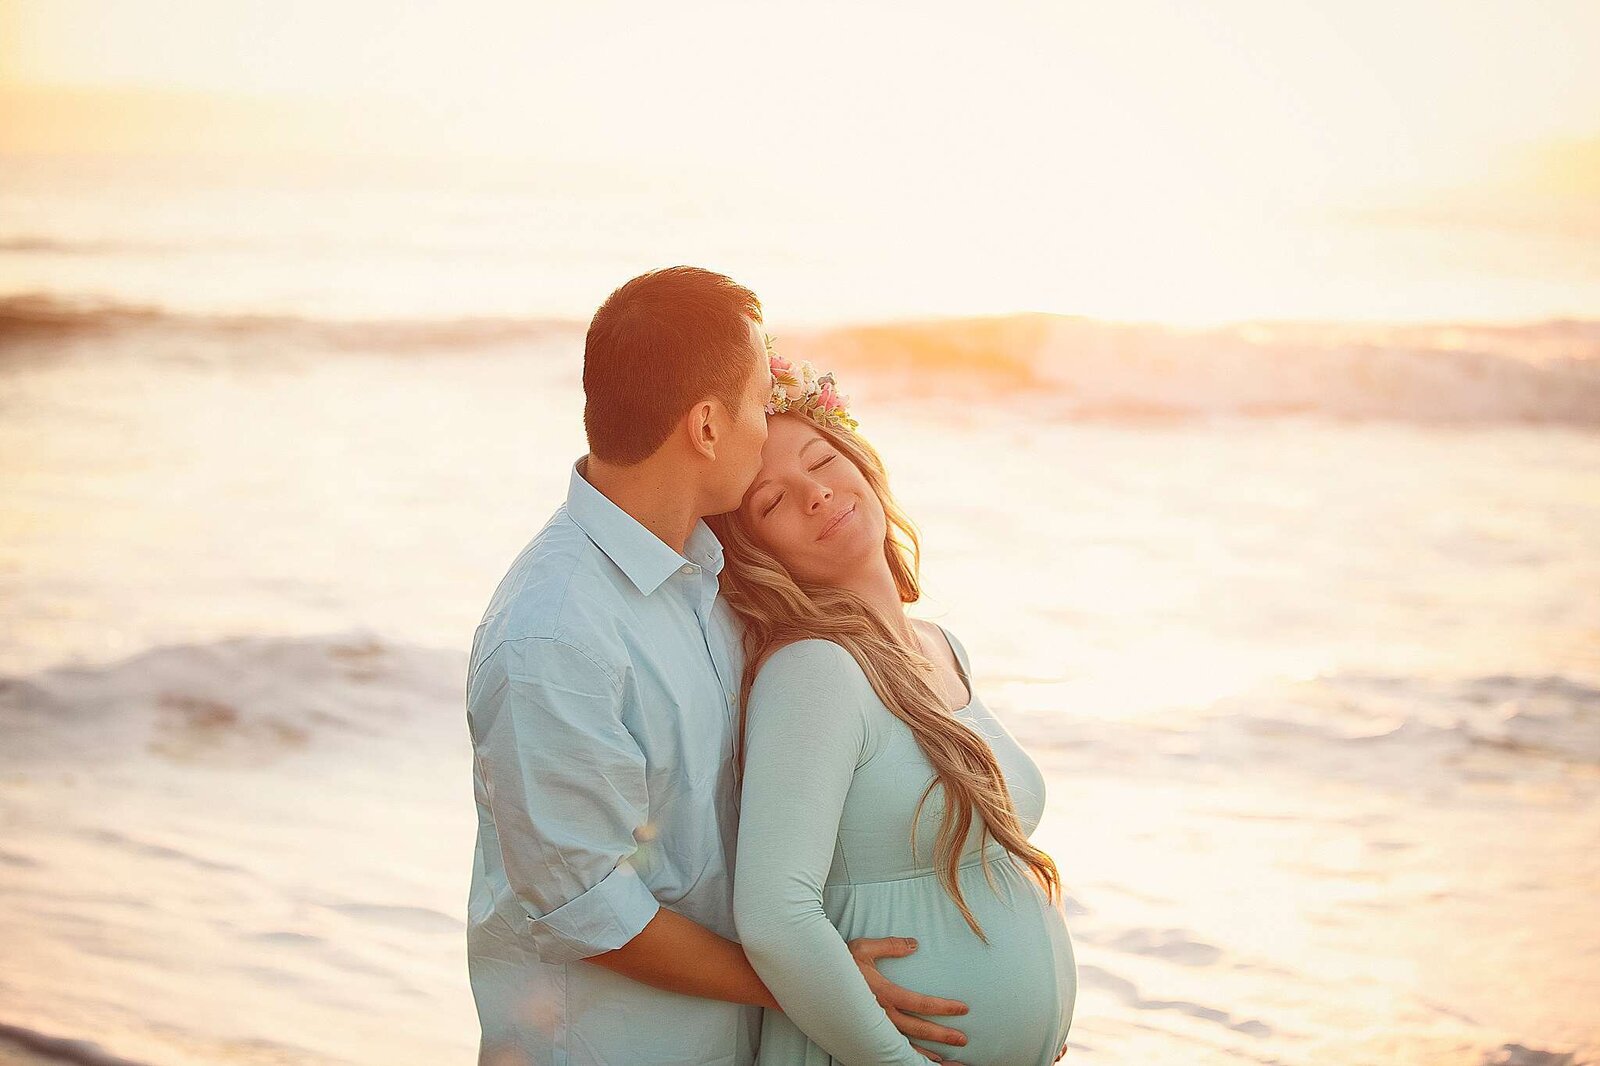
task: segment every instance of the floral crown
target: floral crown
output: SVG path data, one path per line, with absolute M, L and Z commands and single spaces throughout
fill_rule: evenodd
M 800 414 L 821 425 L 855 431 L 859 424 L 847 412 L 848 398 L 839 392 L 832 372 L 818 375 L 810 363 L 801 359 L 796 365 L 769 348 L 768 354 L 773 381 L 771 396 L 765 408 L 767 415 L 773 415 L 787 412 Z

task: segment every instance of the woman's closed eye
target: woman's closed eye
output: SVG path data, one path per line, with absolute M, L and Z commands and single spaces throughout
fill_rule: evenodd
M 761 517 L 764 518 L 771 514 L 778 504 L 783 498 L 785 494 L 781 490 L 761 512 Z M 828 455 L 809 468 L 811 471 L 815 471 L 833 461 L 836 455 Z

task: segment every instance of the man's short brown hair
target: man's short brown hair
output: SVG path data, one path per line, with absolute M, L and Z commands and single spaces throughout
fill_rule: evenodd
M 595 313 L 587 332 L 583 367 L 584 421 L 591 455 L 603 461 L 629 466 L 653 455 L 690 407 L 707 396 L 718 397 L 736 413 L 743 407 L 750 372 L 750 324 L 762 322 L 761 304 L 754 293 L 723 275 L 693 266 L 676 266 L 643 273 L 615 290 Z

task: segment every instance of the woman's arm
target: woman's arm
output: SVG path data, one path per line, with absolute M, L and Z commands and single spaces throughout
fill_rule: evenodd
M 873 692 L 850 654 L 833 642 L 806 639 L 781 649 L 765 664 L 751 692 L 734 889 L 735 921 L 746 955 L 789 1018 L 827 1053 L 851 1066 L 926 1066 L 926 1058 L 898 1031 L 876 999 L 842 937 L 823 912 L 822 889 L 833 858 L 844 800 L 865 746 L 867 714 Z

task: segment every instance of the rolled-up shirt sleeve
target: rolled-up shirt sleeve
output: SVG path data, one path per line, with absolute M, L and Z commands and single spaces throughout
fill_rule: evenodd
M 473 674 L 468 690 L 468 715 L 475 755 L 499 841 L 507 881 L 527 912 L 535 951 L 546 964 L 571 962 L 624 946 L 654 917 L 660 905 L 631 865 L 639 830 L 649 819 L 645 756 L 622 720 L 621 681 L 585 650 L 555 638 L 536 637 L 507 641 L 496 647 Z

